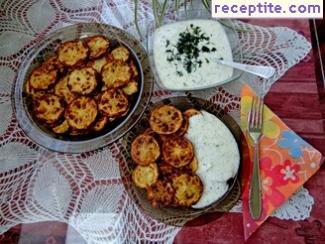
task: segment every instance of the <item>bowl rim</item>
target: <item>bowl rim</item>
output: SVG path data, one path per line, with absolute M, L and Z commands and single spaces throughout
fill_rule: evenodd
M 48 34 L 40 41 L 31 46 L 30 49 L 23 59 L 19 67 L 12 90 L 13 105 L 13 109 L 20 127 L 32 141 L 41 146 L 53 151 L 68 153 L 80 153 L 87 152 L 101 148 L 119 139 L 133 127 L 142 116 L 149 103 L 153 88 L 153 84 L 149 84 L 148 96 L 142 110 L 137 118 L 133 120 L 131 125 L 124 131 L 115 136 L 113 140 L 108 142 L 104 139 L 117 131 L 129 121 L 139 107 L 140 104 L 143 98 L 145 82 L 145 75 L 143 69 L 143 65 L 136 52 L 131 46 L 115 34 L 111 36 L 104 33 L 100 33 L 99 28 L 105 28 L 116 31 L 121 32 L 133 41 L 137 41 L 137 44 L 141 51 L 145 52 L 145 50 L 140 42 L 131 34 L 122 29 L 112 25 L 97 23 L 77 23 L 56 30 Z M 115 127 L 112 130 L 89 139 L 79 140 L 65 140 L 54 137 L 40 128 L 36 122 L 31 116 L 30 112 L 26 107 L 23 96 L 23 87 L 26 82 L 29 70 L 33 62 L 37 57 L 48 45 L 50 40 L 57 38 L 63 33 L 77 29 L 80 27 L 87 27 L 97 26 L 96 33 L 92 33 L 88 31 L 80 32 L 80 39 L 99 34 L 106 36 L 107 38 L 121 43 L 127 47 L 131 53 L 132 57 L 137 64 L 139 71 L 139 83 L 140 83 L 138 96 L 132 108 L 126 117 Z M 97 142 L 103 139 L 102 143 L 94 145 L 94 142 Z M 149 70 L 149 79 L 151 79 L 151 75 Z M 18 119 L 21 116 L 23 116 L 22 120 Z M 69 38 L 62 41 L 69 41 Z
M 233 20 L 227 20 L 231 25 L 226 25 L 222 22 L 217 19 L 211 17 L 206 9 L 190 9 L 185 11 L 183 10 L 174 11 L 167 15 L 171 18 L 166 18 L 162 21 L 161 25 L 157 26 L 155 22 L 150 22 L 147 27 L 146 31 L 147 39 L 147 50 L 151 69 L 155 79 L 157 85 L 162 88 L 167 90 L 174 91 L 198 91 L 216 87 L 237 80 L 242 76 L 244 72 L 235 68 L 233 68 L 238 74 L 234 75 L 228 79 L 212 84 L 199 87 L 191 88 L 181 88 L 183 89 L 165 87 L 161 81 L 156 68 L 153 52 L 154 51 L 153 44 L 154 35 L 154 31 L 164 25 L 170 24 L 182 21 L 191 20 L 201 19 L 218 21 L 224 29 L 229 31 L 233 33 L 239 50 L 239 62 L 242 63 L 243 61 L 243 53 L 239 38 L 234 26 L 233 25 Z M 188 18 L 190 14 L 199 15 L 193 18 Z M 226 33 L 228 38 L 227 31 Z

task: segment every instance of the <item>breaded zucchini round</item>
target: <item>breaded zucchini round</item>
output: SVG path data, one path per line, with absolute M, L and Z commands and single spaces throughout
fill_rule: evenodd
M 78 96 L 72 92 L 71 91 L 68 87 L 68 76 L 64 76 L 64 77 L 60 79 L 58 83 L 55 85 L 54 90 L 55 95 L 62 97 L 65 101 L 68 104 Z
M 152 163 L 146 166 L 138 165 L 137 166 L 132 173 L 132 179 L 135 184 L 139 187 L 142 188 L 146 188 L 150 186 L 155 183 L 158 179 L 159 174 L 157 165 L 156 163 Z
M 147 198 L 152 205 L 155 208 L 162 204 L 162 207 L 166 207 L 172 203 L 174 198 L 175 192 L 171 182 L 167 180 L 158 180 L 158 181 L 147 188 Z
M 187 109 L 187 110 L 183 112 L 183 115 L 187 117 L 188 118 L 189 118 L 195 115 L 201 114 L 200 111 L 197 110 L 193 108 L 189 108 L 191 109 Z
M 118 47 L 113 50 L 112 50 L 111 54 L 115 60 L 120 60 L 124 62 L 127 61 L 130 55 L 130 54 L 129 50 L 125 47 L 121 45 L 121 46 Z
M 87 66 L 91 67 L 97 71 L 99 73 L 101 73 L 102 67 L 104 67 L 109 61 L 108 57 L 105 56 L 97 59 L 91 60 L 87 63 Z
M 64 111 L 64 108 L 62 103 L 59 97 L 53 94 L 43 93 L 41 93 L 33 97 L 33 106 L 34 114 L 36 118 L 48 125 L 54 125 L 60 118 Z
M 88 39 L 86 42 L 90 50 L 89 58 L 94 59 L 92 58 L 97 58 L 104 54 L 107 50 L 109 46 L 109 41 L 103 36 L 97 35 L 99 36 L 93 36 L 89 38 Z
M 56 134 L 61 134 L 66 133 L 69 129 L 69 125 L 67 121 L 65 119 L 64 122 L 63 122 L 59 125 L 53 128 L 52 127 L 53 132 L 58 133 Z
M 68 74 L 68 86 L 71 92 L 82 95 L 86 95 L 89 94 L 95 90 L 97 86 L 96 72 L 93 68 L 89 67 L 82 67 L 84 68 L 75 69 Z
M 122 91 L 128 96 L 130 96 L 136 93 L 137 91 L 138 93 L 138 83 L 136 81 L 132 80 L 131 81 L 126 84 L 126 85 L 122 87 Z
M 173 205 L 176 206 L 189 207 L 197 202 L 200 198 L 202 194 L 203 190 L 203 185 L 200 179 L 197 175 L 193 174 L 186 173 L 184 172 L 172 178 L 172 185 L 175 190 L 174 202 Z
M 106 88 L 115 88 L 126 85 L 129 80 L 130 80 L 131 76 L 131 70 L 129 65 L 121 61 L 112 61 L 114 62 L 109 62 L 103 67 L 101 72 L 103 83 L 104 83 Z
M 154 162 L 159 158 L 160 154 L 160 148 L 158 143 L 153 136 L 147 134 L 144 134 L 140 135 L 132 142 L 131 147 L 131 156 L 132 158 L 137 164 L 142 165 L 147 165 Z
M 57 70 L 48 70 L 41 66 L 33 70 L 29 78 L 29 83 L 30 87 L 36 90 L 44 90 L 48 89 L 51 85 L 55 83 L 57 78 Z
M 91 129 L 94 131 L 97 131 L 98 132 L 103 130 L 108 123 L 109 121 L 108 117 L 105 116 L 101 116 L 95 123 L 92 127 Z
M 72 41 L 68 41 L 63 43 L 59 46 L 58 51 L 57 53 L 59 62 L 67 66 L 73 66 L 83 61 L 87 58 L 89 50 L 87 46 L 80 40 L 76 40 Z
M 154 109 L 151 113 L 149 120 L 150 126 L 156 133 L 161 134 L 166 134 L 166 135 L 175 133 L 182 126 L 183 118 L 181 111 L 174 107 L 175 106 L 168 105 L 164 105 Z
M 109 117 L 113 117 L 118 116 L 122 114 L 127 111 L 128 107 L 128 100 L 126 96 L 119 90 L 109 89 L 111 90 L 107 90 L 102 93 L 99 99 L 98 106 L 99 110 L 105 115 Z
M 83 96 L 80 97 L 72 101 L 68 106 L 65 111 L 65 117 L 70 127 L 71 127 L 78 130 L 82 130 L 87 128 L 95 121 L 97 114 L 98 110 L 97 109 L 97 105 L 94 99 L 89 97 Z
M 178 136 L 169 136 L 168 139 L 163 142 L 162 151 L 163 157 L 165 162 L 171 165 L 176 168 L 179 168 L 184 166 L 188 164 L 192 161 L 194 154 L 193 146 L 192 145 L 190 141 L 185 138 Z

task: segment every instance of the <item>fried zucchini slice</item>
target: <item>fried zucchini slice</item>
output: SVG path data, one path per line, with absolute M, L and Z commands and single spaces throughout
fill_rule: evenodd
M 109 117 L 114 117 L 123 114 L 128 108 L 128 100 L 126 96 L 119 90 L 109 89 L 111 90 L 107 90 L 102 93 L 99 99 L 98 106 L 100 111 L 105 115 Z
M 187 165 L 185 167 L 190 170 L 190 171 L 194 173 L 195 172 L 197 171 L 198 167 L 198 161 L 196 157 L 194 156 L 191 162 Z
M 132 76 L 133 78 L 137 78 L 138 76 L 138 70 L 134 63 L 133 62 L 132 60 L 130 63 L 130 67 L 132 72 Z
M 162 176 L 167 177 L 168 177 L 176 173 L 177 171 L 178 173 L 178 169 L 165 162 L 161 162 L 161 164 L 160 162 L 158 166 L 159 168 L 159 172 L 160 172 Z
M 86 42 L 90 50 L 89 58 L 94 59 L 92 58 L 97 58 L 103 55 L 107 50 L 109 46 L 109 41 L 103 36 L 97 35 L 99 36 L 93 36 L 89 38 Z
M 173 187 L 171 182 L 167 180 L 158 180 L 158 181 L 147 188 L 147 197 L 148 201 L 152 204 L 152 206 L 156 208 L 160 205 L 163 207 L 166 207 L 172 203 L 174 198 L 175 193 L 175 189 Z
M 108 117 L 105 116 L 101 116 L 95 123 L 92 127 L 92 130 L 98 132 L 103 130 L 108 123 L 109 121 Z
M 191 142 L 185 138 L 178 136 L 172 136 L 163 142 L 162 151 L 163 157 L 166 163 L 170 164 L 171 165 L 176 168 L 179 168 L 184 166 L 190 163 L 192 160 L 194 156 L 194 152 L 193 147 Z
M 97 59 L 91 60 L 87 63 L 87 66 L 91 67 L 97 71 L 99 73 L 101 73 L 102 68 L 109 62 L 110 62 L 110 58 L 107 56 L 102 57 Z
M 112 61 L 114 62 L 109 62 L 103 67 L 101 72 L 102 78 L 103 83 L 104 83 L 106 88 L 115 88 L 123 86 L 127 84 L 131 77 L 131 70 L 129 65 L 121 61 Z
M 183 172 L 178 175 L 173 177 L 172 180 L 172 185 L 175 190 L 174 200 L 173 205 L 178 206 L 185 207 L 189 207 L 199 201 L 203 191 L 203 185 L 200 179 L 197 175 Z
M 169 105 L 163 105 L 154 109 L 151 113 L 149 120 L 150 126 L 156 133 L 160 134 L 164 134 L 166 135 L 175 133 L 182 126 L 183 120 L 182 112 L 173 106 Z
M 64 73 L 65 69 L 64 65 L 59 62 L 58 59 L 57 55 L 54 55 L 52 56 L 45 61 L 42 65 L 42 67 L 49 71 L 56 70 L 57 70 L 61 73 Z
M 85 95 L 89 94 L 95 90 L 97 86 L 96 72 L 93 68 L 89 67 L 83 67 L 85 68 L 76 69 L 71 72 L 68 76 L 68 86 L 71 91 L 71 92 L 76 93 L 81 95 Z
M 29 78 L 29 83 L 30 87 L 36 90 L 44 90 L 48 89 L 51 85 L 55 83 L 57 78 L 57 70 L 52 70 L 50 71 L 45 69 L 45 68 L 41 66 L 39 67 L 34 69 L 31 74 Z
M 146 188 L 157 182 L 159 174 L 157 165 L 156 163 L 152 163 L 146 166 L 138 165 L 137 166 L 132 173 L 132 179 L 136 186 L 140 187 L 141 188 Z
M 127 83 L 123 88 L 122 86 L 122 91 L 128 96 L 130 96 L 138 92 L 138 83 L 136 81 L 132 80 L 131 81 Z
M 39 93 L 41 94 L 35 94 L 35 96 L 33 96 L 33 108 L 36 118 L 48 125 L 52 125 L 56 123 L 60 118 L 64 111 L 64 108 L 62 103 L 59 97 L 53 94 L 43 93 Z
M 111 54 L 115 60 L 119 60 L 124 62 L 127 61 L 130 55 L 130 54 L 129 50 L 125 47 L 121 45 L 121 46 L 118 47 L 111 51 Z
M 183 121 L 181 126 L 177 132 L 174 134 L 181 136 L 182 136 L 187 132 L 189 125 L 189 121 L 188 117 L 184 116 L 183 117 Z
M 71 127 L 78 130 L 82 130 L 87 128 L 95 121 L 97 114 L 98 110 L 97 109 L 97 105 L 94 99 L 89 97 L 83 96 L 80 97 L 72 101 L 68 106 L 65 111 L 65 117 L 70 127 Z
M 73 66 L 83 61 L 87 58 L 89 50 L 87 46 L 80 40 L 75 40 L 73 41 L 68 41 L 63 43 L 59 46 L 57 54 L 58 56 L 58 61 L 63 64 L 67 66 Z
M 187 117 L 188 118 L 189 118 L 195 115 L 201 114 L 200 111 L 197 110 L 193 108 L 189 108 L 191 109 L 187 109 L 187 110 L 183 112 L 183 115 Z
M 139 165 L 147 165 L 154 162 L 159 158 L 160 154 L 160 148 L 158 143 L 155 139 L 155 138 L 147 134 L 142 134 L 135 138 L 131 145 L 131 156 L 134 161 Z
M 58 83 L 55 85 L 54 90 L 54 94 L 63 98 L 66 103 L 68 104 L 77 97 L 75 93 L 74 95 L 73 91 L 72 93 L 68 87 L 68 76 L 64 76 L 64 77 L 60 79 Z
M 61 134 L 66 133 L 69 129 L 69 125 L 67 121 L 65 119 L 64 122 L 57 126 L 53 128 L 52 127 L 53 132 L 58 133 L 56 134 Z
M 33 95 L 35 92 L 36 91 L 32 88 L 31 88 L 29 80 L 27 80 L 24 86 L 24 92 L 29 95 Z

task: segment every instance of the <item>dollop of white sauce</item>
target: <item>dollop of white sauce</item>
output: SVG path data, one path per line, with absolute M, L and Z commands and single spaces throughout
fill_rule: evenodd
M 232 77 L 233 73 L 233 68 L 217 64 L 214 60 L 221 58 L 228 61 L 233 61 L 232 50 L 226 33 L 220 22 L 213 20 L 197 20 L 191 20 L 181 21 L 165 25 L 155 30 L 153 45 L 153 53 L 155 66 L 160 80 L 163 86 L 168 89 L 180 90 L 185 89 L 195 89 L 217 84 Z M 176 45 L 179 38 L 179 34 L 185 31 L 191 24 L 200 27 L 203 33 L 210 38 L 210 42 L 209 47 L 216 48 L 216 52 L 200 52 L 200 58 L 203 62 L 201 67 L 197 67 L 195 71 L 188 73 L 181 64 L 176 67 L 174 63 L 167 61 L 168 56 L 166 44 L 167 40 L 170 42 L 169 47 Z M 183 75 L 181 76 L 176 72 L 180 70 Z
M 235 176 L 238 170 L 240 159 L 240 155 L 237 143 L 231 132 L 224 123 L 215 116 L 205 111 L 201 111 L 201 114 L 193 116 L 189 119 L 189 127 L 185 137 L 191 141 L 194 147 L 195 154 L 198 160 L 198 168 L 196 172 L 201 179 L 204 186 L 204 190 L 200 199 L 196 204 L 191 207 L 195 208 L 202 208 L 207 206 L 219 199 L 225 194 L 229 187 L 226 181 Z

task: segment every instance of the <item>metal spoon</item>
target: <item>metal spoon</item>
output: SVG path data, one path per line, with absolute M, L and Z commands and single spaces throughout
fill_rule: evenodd
M 274 68 L 270 66 L 252 65 L 245 64 L 227 61 L 220 59 L 218 59 L 215 61 L 219 64 L 229 66 L 243 71 L 249 73 L 256 75 L 265 79 L 268 79 L 272 77 L 275 73 L 275 69 Z

